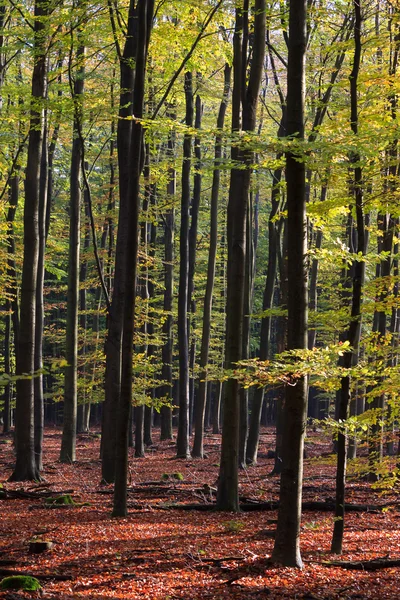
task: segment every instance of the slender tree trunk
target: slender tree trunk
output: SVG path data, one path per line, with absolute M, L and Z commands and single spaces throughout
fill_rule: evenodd
M 307 382 L 304 376 L 298 379 L 295 386 L 287 386 L 283 411 L 282 468 L 280 488 L 280 502 L 276 535 L 272 558 L 276 562 L 287 566 L 302 567 L 299 539 L 301 511 L 304 436 L 305 432 L 307 401 Z M 288 290 L 288 350 L 307 349 L 307 276 L 306 253 L 307 249 L 305 167 L 295 154 L 287 151 L 286 158 L 287 204 L 288 214 Z M 305 62 L 307 0 L 290 0 L 289 7 L 288 74 L 287 107 L 287 136 L 295 136 L 299 140 L 304 139 Z
M 79 284 L 80 241 L 81 205 L 81 178 L 82 146 L 80 133 L 82 126 L 82 109 L 84 89 L 84 63 L 85 49 L 82 39 L 82 31 L 78 30 L 78 45 L 76 53 L 77 69 L 73 89 L 74 115 L 70 178 L 70 215 L 69 238 L 68 277 L 67 302 L 66 337 L 66 360 L 68 364 L 65 369 L 63 430 L 60 454 L 60 462 L 69 463 L 76 461 L 77 398 L 78 358 L 78 328 Z
M 79 302 L 80 306 L 79 325 L 80 332 L 83 336 L 83 343 L 79 353 L 85 362 L 85 356 L 87 352 L 87 345 L 86 341 L 87 329 L 87 284 L 88 262 L 87 258 L 90 245 L 89 209 L 88 205 L 87 191 L 84 195 L 85 213 L 84 236 L 84 256 L 80 266 L 79 279 L 80 283 L 79 288 Z M 82 394 L 81 401 L 78 405 L 77 410 L 77 434 L 88 431 L 87 423 L 85 423 L 85 405 L 90 402 L 90 398 L 86 394 L 86 385 L 84 385 L 84 390 Z M 80 375 L 85 381 L 87 377 L 86 366 L 83 366 Z M 87 162 L 84 167 L 87 169 Z
M 188 281 L 188 309 L 190 316 L 188 331 L 188 336 L 190 349 L 189 366 L 190 371 L 189 384 L 189 433 L 192 433 L 193 418 L 195 407 L 195 377 L 194 375 L 196 354 L 195 317 L 196 309 L 196 302 L 194 296 L 194 280 L 196 260 L 198 222 L 201 194 L 202 180 L 201 169 L 202 165 L 201 150 L 201 138 L 196 134 L 194 142 L 194 152 L 195 156 L 194 171 L 193 196 L 191 206 L 191 223 L 189 233 L 189 258 Z M 200 95 L 197 93 L 195 101 L 195 129 L 200 130 L 201 126 L 203 107 Z M 197 80 L 198 85 L 202 82 L 199 74 Z
M 241 359 L 243 327 L 246 247 L 246 218 L 250 180 L 252 153 L 234 146 L 231 152 L 234 163 L 242 163 L 245 169 L 233 168 L 231 172 L 228 207 L 227 236 L 228 246 L 225 367 L 230 370 Z M 236 8 L 236 19 L 233 45 L 234 49 L 233 70 L 234 74 L 232 120 L 232 130 L 237 133 L 240 128 L 240 115 L 242 106 L 243 130 L 254 131 L 256 123 L 256 111 L 264 60 L 266 5 L 265 0 L 256 0 L 254 4 L 254 17 L 253 52 L 248 83 L 246 87 L 244 75 L 247 58 L 249 3 L 245 0 L 241 6 Z M 226 381 L 224 389 L 222 444 L 217 499 L 217 507 L 221 510 L 231 510 L 235 511 L 239 509 L 238 486 L 239 418 L 239 385 L 236 379 L 231 378 Z
M 180 263 L 178 309 L 178 335 L 179 357 L 179 415 L 177 441 L 177 457 L 189 458 L 190 454 L 189 443 L 189 358 L 188 335 L 188 304 L 189 292 L 188 288 L 189 266 L 189 221 L 190 199 L 190 179 L 192 144 L 192 137 L 191 133 L 185 133 L 183 147 L 181 210 L 180 247 Z M 187 127 L 193 127 L 193 104 L 192 73 L 188 71 L 185 75 L 186 123 Z
M 4 374 L 10 378 L 11 376 L 11 304 L 9 300 L 6 300 L 5 309 L 6 314 L 5 319 L 4 346 Z M 10 382 L 4 386 L 3 403 L 3 409 L 2 413 L 3 419 L 3 434 L 7 434 L 10 432 L 11 398 L 12 391 L 11 382 Z
M 279 186 L 282 174 L 282 168 L 274 169 L 273 176 L 273 185 L 271 195 L 271 210 L 268 224 L 269 242 L 268 260 L 267 273 L 263 297 L 263 312 L 272 309 L 277 267 L 277 246 L 279 242 L 275 220 L 280 204 L 280 191 Z M 257 461 L 261 415 L 264 397 L 264 388 L 257 387 L 255 391 L 249 425 L 249 432 L 246 451 L 246 462 L 254 465 Z M 260 360 L 266 361 L 269 357 L 271 329 L 271 315 L 262 316 L 261 324 L 260 339 Z
M 345 484 L 347 456 L 346 431 L 340 431 L 338 435 L 337 452 L 336 497 L 335 520 L 331 547 L 331 551 L 336 554 L 341 554 L 342 550 L 344 529 Z M 365 270 L 365 262 L 357 259 L 354 264 L 353 291 L 352 295 L 351 320 L 349 325 L 347 338 L 353 350 L 345 353 L 343 359 L 344 367 L 350 369 L 353 362 L 353 353 L 357 353 L 361 322 L 361 314 L 362 298 Z M 354 0 L 354 40 L 355 48 L 352 71 L 350 75 L 350 92 L 351 110 L 350 123 L 354 136 L 358 136 L 358 79 L 361 57 L 361 27 L 362 21 L 360 0 Z M 351 157 L 351 161 L 354 165 L 354 193 L 357 228 L 356 236 L 357 252 L 359 256 L 365 255 L 365 230 L 363 208 L 362 172 L 360 164 L 360 156 L 356 151 Z M 350 400 L 350 376 L 343 376 L 341 383 L 340 403 L 338 409 L 338 418 L 344 423 L 347 419 Z
M 222 136 L 218 133 L 215 144 L 214 167 L 211 196 L 210 217 L 210 237 L 208 261 L 206 287 L 203 310 L 203 323 L 200 356 L 200 367 L 199 388 L 195 411 L 195 434 L 192 455 L 199 458 L 203 458 L 204 428 L 204 418 L 206 402 L 207 384 L 207 369 L 209 354 L 211 319 L 216 263 L 216 258 L 218 235 L 218 208 L 220 181 L 220 170 L 222 155 Z M 231 75 L 232 67 L 226 63 L 224 71 L 224 90 L 217 121 L 217 128 L 222 131 L 229 97 Z

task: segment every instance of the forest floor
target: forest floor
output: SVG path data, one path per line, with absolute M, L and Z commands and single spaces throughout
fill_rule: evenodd
M 78 598 L 105 599 L 109 598 L 150 600 L 245 599 L 396 599 L 400 598 L 400 567 L 351 570 L 323 564 L 338 558 L 329 552 L 334 518 L 331 511 L 306 510 L 303 514 L 301 540 L 304 569 L 280 568 L 269 564 L 277 513 L 266 509 L 235 514 L 170 508 L 175 503 L 209 503 L 218 477 L 219 436 L 206 435 L 206 460 L 176 460 L 174 443 L 155 441 L 144 459 L 130 459 L 129 516 L 123 519 L 111 519 L 112 488 L 100 485 L 99 435 L 78 435 L 77 453 L 78 461 L 72 465 L 65 465 L 58 462 L 61 434 L 59 429 L 46 430 L 44 458 L 44 482 L 27 484 L 7 483 L 12 471 L 14 456 L 10 438 L 0 437 L 0 481 L 11 497 L 17 489 L 33 497 L 0 499 L 0 579 L 8 570 L 28 574 L 38 574 L 41 578 L 42 592 L 0 592 L 0 599 L 31 598 L 40 597 L 67 600 Z M 346 500 L 354 504 L 385 505 L 385 509 L 346 513 L 344 550 L 341 561 L 365 561 L 380 558 L 400 560 L 400 514 L 397 494 L 383 495 L 356 474 L 357 469 L 351 465 Z M 307 443 L 303 501 L 327 501 L 334 496 L 335 458 L 329 454 L 331 445 L 318 434 L 311 433 Z M 267 451 L 274 448 L 272 431 L 264 429 L 262 434 L 259 464 L 240 472 L 240 494 L 248 500 L 269 502 L 278 500 L 279 478 L 269 476 L 274 460 L 267 458 Z M 77 505 L 48 507 L 44 495 L 69 491 Z M 53 541 L 53 548 L 41 554 L 29 554 L 29 541 L 37 538 Z M 180 473 L 184 479 L 176 479 L 173 474 Z

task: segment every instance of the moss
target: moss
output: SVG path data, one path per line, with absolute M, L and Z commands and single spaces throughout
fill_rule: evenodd
M 178 481 L 183 481 L 184 479 L 184 478 L 183 474 L 179 472 L 176 472 L 171 474 L 165 473 L 161 476 L 161 480 L 166 481 L 167 481 L 170 479 L 174 479 Z
M 10 576 L 3 579 L 0 583 L 0 589 L 6 590 L 7 589 L 12 589 L 28 591 L 36 591 L 41 589 L 40 582 L 36 578 L 29 576 L 19 575 L 14 576 Z
M 74 500 L 70 494 L 60 496 L 47 498 L 45 502 L 49 505 L 55 506 L 56 505 L 74 505 L 76 504 Z

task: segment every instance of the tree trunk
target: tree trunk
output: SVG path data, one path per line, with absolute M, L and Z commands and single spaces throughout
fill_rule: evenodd
M 280 204 L 280 190 L 279 186 L 282 174 L 282 168 L 274 169 L 273 176 L 273 185 L 271 195 L 271 210 L 268 225 L 268 236 L 269 244 L 267 273 L 263 297 L 263 312 L 272 309 L 277 267 L 277 246 L 279 242 L 275 220 Z M 255 391 L 250 418 L 248 438 L 246 452 L 246 462 L 249 464 L 256 464 L 258 451 L 261 415 L 264 397 L 264 388 L 258 386 Z M 269 357 L 271 329 L 271 315 L 262 316 L 261 324 L 260 339 L 260 354 L 259 359 L 265 361 Z
M 42 457 L 42 453 L 44 422 L 44 406 L 43 383 L 43 341 L 44 319 L 44 301 L 43 290 L 44 286 L 45 264 L 46 228 L 48 181 L 48 147 L 47 114 L 45 113 L 42 148 L 39 199 L 39 243 L 36 296 L 35 352 L 35 370 L 37 374 L 34 381 L 34 445 L 36 465 L 39 471 L 43 470 Z
M 331 547 L 331 551 L 336 554 L 341 554 L 342 550 L 344 527 L 345 485 L 347 454 L 347 437 L 345 431 L 339 431 L 337 446 L 336 502 L 335 509 L 335 520 Z M 351 320 L 349 325 L 347 339 L 353 351 L 346 352 L 343 357 L 344 368 L 350 369 L 353 363 L 353 354 L 357 353 L 361 322 L 361 314 L 362 298 L 365 270 L 365 262 L 357 259 L 354 263 L 353 290 L 352 295 Z M 358 136 L 358 78 L 361 56 L 361 27 L 362 21 L 360 0 L 354 0 L 354 40 L 355 48 L 352 71 L 350 75 L 350 96 L 351 110 L 350 123 L 354 136 Z M 360 155 L 356 152 L 350 157 L 354 167 L 354 192 L 357 229 L 356 233 L 357 255 L 365 255 L 365 235 L 363 205 L 362 172 L 360 164 Z M 340 401 L 338 409 L 338 417 L 343 423 L 347 419 L 350 400 L 350 376 L 344 376 L 341 382 Z
M 189 358 L 188 335 L 188 288 L 189 266 L 189 221 L 190 199 L 190 178 L 192 143 L 192 137 L 191 133 L 185 133 L 183 147 L 181 210 L 180 247 L 180 263 L 178 309 L 178 335 L 179 357 L 179 415 L 177 441 L 177 457 L 188 458 L 190 454 L 189 443 Z M 193 127 L 193 105 L 192 72 L 186 72 L 185 79 L 186 116 L 185 122 L 187 127 Z
M 143 117 L 143 107 L 147 53 L 153 17 L 154 4 L 153 0 L 139 0 L 137 7 L 137 19 L 138 33 L 135 66 L 135 83 L 133 99 L 133 113 L 139 120 L 133 120 L 130 158 L 131 172 L 129 183 L 129 204 L 127 217 L 128 223 L 127 229 L 129 234 L 126 250 L 124 281 L 125 300 L 124 305 L 122 351 L 121 390 L 117 416 L 116 458 L 113 516 L 124 517 L 127 513 L 128 440 L 129 411 L 132 405 L 132 378 L 133 344 L 136 286 L 136 272 L 138 245 L 138 226 L 140 177 L 143 165 L 143 126 L 139 119 Z
M 280 504 L 275 542 L 272 557 L 273 561 L 285 566 L 302 567 L 299 541 L 301 509 L 303 462 L 303 453 L 307 400 L 307 381 L 304 377 L 297 380 L 296 386 L 286 386 L 285 403 L 283 409 L 282 468 L 280 490 Z M 286 153 L 287 208 L 288 212 L 288 290 L 288 350 L 307 349 L 307 287 L 306 254 L 307 249 L 305 167 L 304 162 L 291 152 Z M 305 61 L 307 0 L 290 0 L 289 7 L 287 118 L 287 136 L 294 136 L 300 141 L 304 139 Z
M 165 314 L 165 318 L 162 329 L 165 340 L 161 352 L 162 363 L 161 378 L 164 383 L 161 390 L 161 394 L 164 401 L 170 404 L 172 401 L 172 392 L 173 384 L 172 373 L 173 351 L 173 319 L 172 315 L 173 299 L 173 272 L 174 250 L 174 199 L 176 192 L 176 173 L 173 162 L 174 158 L 175 140 L 174 133 L 171 131 L 169 135 L 168 144 L 168 154 L 172 164 L 169 166 L 169 178 L 167 186 L 167 194 L 170 206 L 165 214 L 164 223 L 164 291 L 163 309 Z M 160 436 L 161 440 L 169 440 L 173 438 L 172 423 L 172 411 L 171 407 L 164 404 L 161 408 L 161 429 Z M 171 119 L 175 118 L 175 114 L 170 114 Z
M 232 369 L 241 358 L 242 346 L 246 248 L 246 219 L 251 170 L 252 152 L 233 146 L 231 153 L 234 164 L 241 163 L 246 169 L 233 168 L 231 172 L 228 207 L 227 224 L 228 259 L 227 268 L 226 339 L 225 368 Z M 265 0 L 256 0 L 254 4 L 254 18 L 253 49 L 248 86 L 246 86 L 243 76 L 247 62 L 248 28 L 248 4 L 245 0 L 242 6 L 236 9 L 236 19 L 233 45 L 234 49 L 233 70 L 234 74 L 232 120 L 232 132 L 239 132 L 240 124 L 241 104 L 243 119 L 243 131 L 254 131 L 256 122 L 256 109 L 263 68 L 265 47 Z M 239 385 L 237 379 L 229 378 L 224 385 L 223 424 L 221 454 L 217 500 L 218 510 L 239 510 L 238 487 L 239 415 Z
M 79 290 L 80 233 L 81 211 L 81 179 L 82 145 L 80 133 L 82 126 L 82 110 L 84 87 L 84 63 L 85 49 L 82 39 L 82 32 L 78 29 L 78 44 L 76 55 L 77 69 L 73 86 L 74 118 L 70 178 L 70 211 L 67 303 L 66 334 L 66 360 L 68 364 L 65 368 L 63 429 L 60 456 L 60 462 L 71 463 L 76 460 L 77 397 L 78 359 L 78 324 Z
M 121 388 L 121 355 L 122 333 L 125 287 L 124 283 L 126 250 L 128 235 L 128 223 L 127 219 L 128 203 L 128 185 L 130 173 L 130 166 L 129 162 L 130 152 L 132 120 L 132 97 L 134 85 L 134 71 L 132 65 L 136 54 L 137 36 L 137 26 L 135 2 L 131 0 L 129 5 L 127 33 L 123 53 L 119 58 L 120 72 L 120 89 L 119 118 L 117 128 L 117 149 L 119 172 L 119 208 L 118 229 L 115 254 L 114 285 L 110 310 L 108 315 L 107 332 L 107 337 L 105 345 L 106 363 L 105 378 L 105 398 L 102 416 L 102 480 L 108 483 L 114 482 L 115 477 L 116 455 L 116 427 L 117 409 Z
M 222 155 L 222 135 L 218 134 L 215 142 L 214 165 L 211 196 L 210 217 L 210 237 L 206 287 L 203 310 L 203 323 L 200 356 L 200 365 L 199 388 L 195 411 L 195 434 L 192 455 L 199 458 L 203 458 L 204 428 L 204 421 L 207 387 L 207 369 L 209 353 L 211 318 L 216 262 L 216 257 L 218 237 L 218 206 L 220 182 L 220 170 Z M 217 129 L 222 131 L 224 124 L 230 89 L 231 71 L 231 66 L 226 63 L 224 73 L 224 90 L 217 121 Z
M 32 93 L 27 163 L 25 177 L 24 232 L 24 249 L 21 290 L 20 327 L 18 345 L 16 374 L 30 377 L 17 380 L 16 425 L 16 465 L 10 479 L 14 481 L 32 480 L 41 479 L 35 460 L 34 447 L 34 361 L 37 271 L 39 246 L 39 187 L 44 119 L 44 99 L 46 95 L 47 73 L 47 28 L 46 17 L 50 9 L 46 0 L 36 0 L 34 11 L 34 48 L 35 60 L 32 77 Z

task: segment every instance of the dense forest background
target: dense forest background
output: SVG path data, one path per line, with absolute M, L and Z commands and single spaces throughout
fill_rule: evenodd
M 260 425 L 277 424 L 274 473 L 281 474 L 280 510 L 273 559 L 285 565 L 302 566 L 299 547 L 303 450 L 306 419 L 316 427 L 330 428 L 337 459 L 336 516 L 332 552 L 342 552 L 346 460 L 361 454 L 366 477 L 390 488 L 397 479 L 400 308 L 398 252 L 399 248 L 398 59 L 400 40 L 399 4 L 394 0 L 308 0 L 290 1 L 142 0 L 104 2 L 0 1 L 0 199 L 2 212 L 0 246 L 2 413 L 4 434 L 16 425 L 15 481 L 41 479 L 44 422 L 62 426 L 61 462 L 76 461 L 76 433 L 88 431 L 91 422 L 101 423 L 102 479 L 115 485 L 114 516 L 127 515 L 128 442 L 140 458 L 158 435 L 163 441 L 177 436 L 177 457 L 204 457 L 204 428 L 223 431 L 216 506 L 222 510 L 239 510 L 238 469 L 257 463 Z

